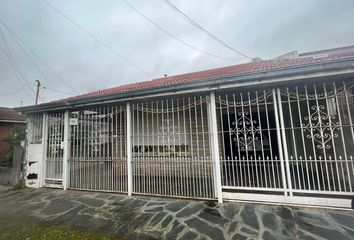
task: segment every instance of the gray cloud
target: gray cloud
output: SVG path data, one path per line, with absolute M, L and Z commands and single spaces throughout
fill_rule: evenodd
M 354 44 L 354 20 L 352 15 L 354 11 L 354 2 L 350 0 L 333 1 L 329 0 L 315 0 L 283 1 L 279 0 L 233 1 L 210 0 L 193 2 L 185 0 L 172 2 L 203 26 L 235 48 L 253 57 L 271 58 L 291 50 L 309 51 Z M 40 79 L 43 85 L 49 88 L 43 91 L 42 101 L 49 101 L 67 96 L 68 95 L 48 90 L 53 89 L 65 92 L 84 93 L 91 89 L 101 89 L 150 79 L 137 71 L 60 16 L 41 1 L 11 0 L 2 0 L 0 4 L 0 18 L 19 36 L 29 45 L 58 73 L 72 86 L 73 90 L 61 81 L 38 60 L 35 61 L 48 80 L 48 82 L 6 34 L 8 41 L 17 65 L 34 88 L 34 80 Z M 213 58 L 191 49 L 161 32 L 128 7 L 123 1 L 101 1 L 85 0 L 69 1 L 47 0 L 105 42 L 118 52 L 155 77 L 161 77 L 165 73 L 169 75 L 246 62 L 246 59 L 227 61 Z M 149 1 L 131 0 L 129 1 L 146 15 L 173 34 L 197 47 L 221 56 L 231 58 L 240 57 L 221 46 L 189 24 L 160 0 Z M 10 65 L 0 51 L 0 94 L 11 92 L 21 88 L 23 84 L 16 79 Z M 21 100 L 27 105 L 33 103 L 33 94 L 28 90 L 9 96 L 0 96 L 0 106 L 19 106 Z

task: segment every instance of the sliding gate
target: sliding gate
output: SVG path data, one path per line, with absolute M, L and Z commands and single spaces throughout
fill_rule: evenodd
M 210 133 L 208 121 L 208 108 L 207 97 L 185 97 L 145 102 L 139 102 L 132 104 L 132 149 L 133 193 L 138 194 L 144 194 L 196 198 L 211 199 L 215 198 L 214 179 L 214 168 L 211 156 L 210 147 Z
M 102 191 L 123 192 L 127 192 L 127 170 L 126 147 L 126 129 L 125 106 L 104 106 L 95 108 L 78 110 L 70 113 L 69 125 L 70 131 L 70 135 L 69 174 L 69 188 L 74 189 Z
M 218 121 L 218 132 L 220 149 L 223 196 L 228 199 L 233 199 L 299 203 L 350 206 L 350 200 L 353 195 L 354 171 L 353 155 L 354 151 L 354 118 L 353 83 L 343 82 L 320 83 L 263 90 L 242 90 L 238 89 L 233 92 L 221 93 L 216 96 L 216 102 Z

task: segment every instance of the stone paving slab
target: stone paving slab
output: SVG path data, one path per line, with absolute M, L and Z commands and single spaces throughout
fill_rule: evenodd
M 6 190 L 0 191 L 0 218 L 20 217 L 24 219 L 34 220 L 57 225 L 67 226 L 80 229 L 108 233 L 120 237 L 125 237 L 129 239 L 263 239 L 333 239 L 337 240 L 354 239 L 354 212 L 350 210 L 321 209 L 300 207 L 289 207 L 277 205 L 248 204 L 244 203 L 225 203 L 217 206 L 214 202 L 209 202 L 137 196 L 130 197 L 120 194 L 48 189 L 23 189 L 21 190 Z

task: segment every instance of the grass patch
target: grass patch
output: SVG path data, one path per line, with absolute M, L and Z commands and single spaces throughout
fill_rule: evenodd
M 0 239 L 27 240 L 91 240 L 104 240 L 123 239 L 125 238 L 120 238 L 109 235 L 91 232 L 82 230 L 72 229 L 67 227 L 47 225 L 39 224 L 30 222 L 18 221 L 9 221 L 4 219 L 0 219 Z

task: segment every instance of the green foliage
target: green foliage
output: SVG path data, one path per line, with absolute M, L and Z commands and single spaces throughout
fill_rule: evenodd
M 12 161 L 14 149 L 16 146 L 20 146 L 21 142 L 21 141 L 25 140 L 25 126 L 23 125 L 16 125 L 12 130 L 12 134 L 3 138 L 2 141 L 8 144 L 8 148 L 1 151 L 0 154 L 1 162 L 0 160 L 0 165 L 4 166 L 9 167 L 12 165 Z
M 21 142 L 21 141 L 25 140 L 25 126 L 23 125 L 16 125 L 12 130 L 12 134 L 4 138 L 3 141 L 7 143 L 10 147 L 14 148 L 16 146 L 20 146 Z

